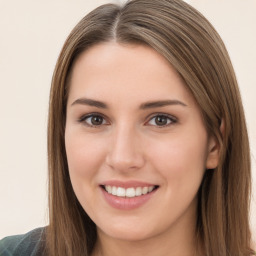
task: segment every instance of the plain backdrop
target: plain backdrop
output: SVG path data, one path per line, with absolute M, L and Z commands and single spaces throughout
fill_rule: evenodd
M 0 239 L 5 236 L 15 234 L 24 233 L 36 227 L 47 225 L 48 221 L 47 210 L 47 171 L 46 138 L 48 99 L 52 73 L 59 53 L 64 41 L 71 30 L 82 17 L 97 6 L 112 1 L 94 0 L 26 0 L 0 0 Z M 251 143 L 254 185 L 256 189 L 256 104 L 255 100 L 256 94 L 256 0 L 190 0 L 189 3 L 200 11 L 210 20 L 222 37 L 230 54 L 239 82 L 247 119 L 249 134 Z M 254 188 L 251 215 L 251 222 L 254 238 L 256 238 L 256 191 Z

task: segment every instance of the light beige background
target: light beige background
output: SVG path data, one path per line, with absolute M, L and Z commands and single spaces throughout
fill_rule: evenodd
M 0 0 L 0 239 L 5 236 L 13 234 L 23 233 L 39 226 L 47 225 L 47 172 L 46 139 L 48 97 L 52 73 L 57 57 L 66 37 L 77 22 L 88 12 L 97 6 L 111 1 L 97 0 L 22 0 Z M 256 187 L 256 117 L 256 28 L 256 0 L 192 0 L 187 1 L 203 13 L 214 25 L 224 40 L 231 56 L 240 86 L 245 109 L 251 142 L 253 169 L 254 187 Z M 253 193 L 254 197 L 252 207 L 251 220 L 255 240 L 256 236 L 256 188 Z

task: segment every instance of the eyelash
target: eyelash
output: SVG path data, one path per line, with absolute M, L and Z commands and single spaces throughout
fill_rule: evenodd
M 164 125 L 150 125 L 153 126 L 157 126 L 159 128 L 163 128 L 173 125 L 177 123 L 177 118 L 174 117 L 170 115 L 162 113 L 155 113 L 148 119 L 150 120 L 145 123 L 148 123 L 154 119 L 156 119 L 158 117 L 169 119 L 169 123 Z
M 85 125 L 89 127 L 98 128 L 103 125 L 106 125 L 104 124 L 97 125 L 89 124 L 87 123 L 86 120 L 92 117 L 99 117 L 103 119 L 104 120 L 106 119 L 102 114 L 98 113 L 90 113 L 92 114 L 85 115 L 80 118 L 79 118 L 78 122 L 80 123 L 84 123 Z
M 170 115 L 161 113 L 154 113 L 156 114 L 152 114 L 149 118 L 149 121 L 146 122 L 146 124 L 149 124 L 149 122 L 158 117 L 165 118 L 169 119 L 169 123 L 164 125 L 149 125 L 151 126 L 155 126 L 159 128 L 164 128 L 169 126 L 172 125 L 176 124 L 178 120 L 174 117 Z M 83 123 L 87 126 L 89 127 L 98 128 L 102 126 L 103 125 L 108 125 L 106 124 L 101 124 L 97 125 L 89 124 L 85 121 L 88 119 L 94 117 L 99 117 L 103 119 L 103 123 L 105 119 L 105 123 L 106 122 L 106 118 L 102 114 L 98 113 L 90 113 L 92 114 L 82 116 L 78 121 L 79 123 Z

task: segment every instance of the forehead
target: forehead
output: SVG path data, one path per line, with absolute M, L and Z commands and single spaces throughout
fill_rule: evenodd
M 153 100 L 167 98 L 178 98 L 191 104 L 194 100 L 191 94 L 188 90 L 185 84 L 177 72 L 165 58 L 153 49 L 144 45 L 122 45 L 112 42 L 98 44 L 92 47 L 81 54 L 76 61 L 73 67 L 71 75 L 70 84 L 69 101 L 81 97 L 86 97 L 99 99 L 104 98 L 104 100 L 114 102 L 120 100 L 119 105 L 124 99 L 131 101 Z

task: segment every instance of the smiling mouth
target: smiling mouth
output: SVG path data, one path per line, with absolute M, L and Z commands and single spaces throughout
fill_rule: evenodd
M 158 188 L 160 186 L 152 186 L 136 187 L 132 187 L 126 188 L 114 186 L 106 185 L 101 185 L 101 186 L 107 193 L 112 195 L 114 196 L 126 198 L 132 198 L 142 196 L 150 193 Z

